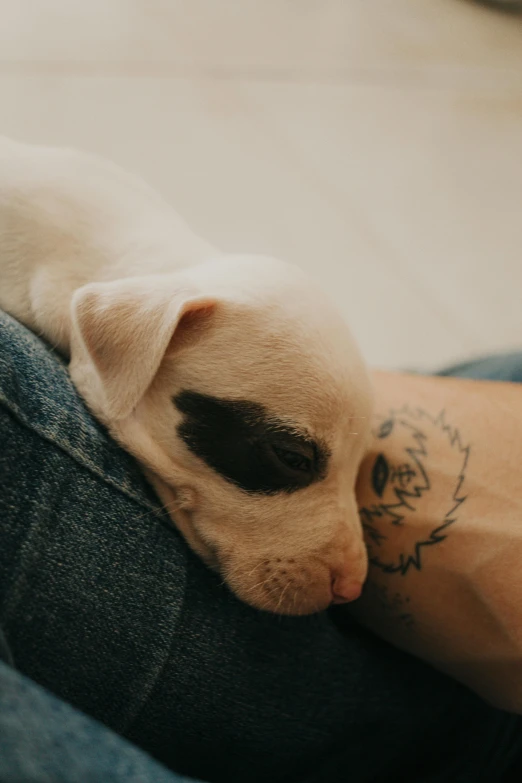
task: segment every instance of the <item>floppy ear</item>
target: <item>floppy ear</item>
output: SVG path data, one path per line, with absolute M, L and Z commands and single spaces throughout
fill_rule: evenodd
M 153 380 L 175 334 L 181 338 L 183 323 L 189 321 L 191 326 L 213 310 L 216 301 L 191 289 L 175 275 L 123 279 L 104 283 L 94 283 L 86 285 L 75 292 L 72 299 L 72 361 L 82 364 L 82 375 L 84 379 L 91 373 L 96 373 L 98 391 L 102 392 L 104 413 L 112 420 L 124 418 L 132 412 Z M 91 377 L 88 381 L 89 388 L 93 386 Z

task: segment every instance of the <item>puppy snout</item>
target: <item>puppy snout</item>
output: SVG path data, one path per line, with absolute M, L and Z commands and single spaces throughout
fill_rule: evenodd
M 348 541 L 345 547 L 341 551 L 341 555 L 331 564 L 331 584 L 332 602 L 336 604 L 347 603 L 360 598 L 368 570 L 368 558 L 367 551 L 362 540 L 356 539 Z
M 339 572 L 333 572 L 331 584 L 332 596 L 332 603 L 337 604 L 347 603 L 355 600 L 360 597 L 362 590 L 362 581 L 354 578 L 352 574 Z
M 329 553 L 328 557 L 322 553 L 304 558 L 266 555 L 262 560 L 239 560 L 234 554 L 221 559 L 221 568 L 223 576 L 238 597 L 257 608 L 281 614 L 296 615 L 309 614 L 326 609 L 332 604 L 348 603 L 357 599 L 361 594 L 367 571 L 367 561 L 364 548 L 360 553 L 353 548 L 339 557 L 339 553 Z

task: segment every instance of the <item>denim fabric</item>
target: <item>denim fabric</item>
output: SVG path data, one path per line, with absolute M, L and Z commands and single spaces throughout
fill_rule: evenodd
M 0 661 L 6 662 L 12 666 L 14 665 L 11 652 L 9 648 L 2 629 L 0 627 Z
M 215 783 L 340 783 L 391 782 L 415 783 L 500 781 L 522 743 L 521 720 L 490 708 L 463 687 L 372 636 L 339 613 L 327 612 L 309 618 L 284 618 L 256 611 L 239 602 L 190 551 L 158 507 L 158 502 L 134 462 L 89 415 L 70 382 L 64 365 L 48 346 L 6 315 L 0 316 L 0 464 L 1 478 L 0 619 L 18 671 L 134 742 L 173 770 Z
M 162 767 L 145 754 L 102 725 L 85 716 L 4 664 L 0 663 L 0 783 L 189 783 L 188 778 L 182 778 Z
M 460 363 L 449 368 L 439 371 L 436 375 L 476 379 L 484 379 L 522 383 L 522 352 L 515 352 L 513 353 L 485 357 L 466 362 Z

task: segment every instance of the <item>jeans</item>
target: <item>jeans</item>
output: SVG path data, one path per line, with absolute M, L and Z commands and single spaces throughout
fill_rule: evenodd
M 0 783 L 188 783 L 188 778 L 182 778 L 163 767 L 101 724 L 87 717 L 52 695 L 7 665 L 0 663 Z
M 90 415 L 70 382 L 65 365 L 47 345 L 4 313 L 0 317 L 0 525 L 0 624 L 18 674 L 9 673 L 9 688 L 21 688 L 29 710 L 36 716 L 30 680 L 55 695 L 52 708 L 62 723 L 74 722 L 68 703 L 142 749 L 170 770 L 214 783 L 376 783 L 501 782 L 522 750 L 522 719 L 491 708 L 464 687 L 377 638 L 354 623 L 329 611 L 307 618 L 278 617 L 244 605 L 193 555 L 176 531 L 135 463 Z M 103 763 L 103 729 L 90 723 L 66 735 L 72 758 L 82 733 L 96 731 L 96 763 Z M 45 708 L 32 722 L 35 734 L 20 739 L 26 760 L 39 753 L 37 725 L 47 722 Z M 120 746 L 111 734 L 106 736 L 110 765 L 117 769 Z M 16 732 L 8 734 L 12 752 L 17 742 Z M 42 690 L 33 697 L 42 706 Z

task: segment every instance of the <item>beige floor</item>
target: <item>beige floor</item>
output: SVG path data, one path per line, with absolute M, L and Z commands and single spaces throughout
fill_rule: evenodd
M 98 151 L 139 172 L 161 189 L 201 232 L 224 249 L 269 252 L 289 258 L 314 271 L 343 308 L 370 362 L 379 365 L 432 367 L 461 356 L 522 344 L 522 16 L 505 16 L 463 0 L 0 0 L 0 132 L 27 140 L 75 145 Z

